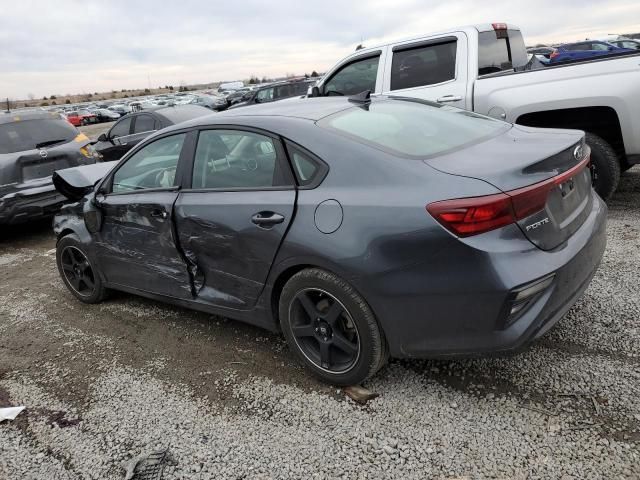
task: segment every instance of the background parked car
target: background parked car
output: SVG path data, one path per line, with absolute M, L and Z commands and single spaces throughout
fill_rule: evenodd
M 112 111 L 105 108 L 99 108 L 94 111 L 94 113 L 97 117 L 99 122 L 110 122 L 115 121 L 121 118 L 120 114 Z
M 640 41 L 632 39 L 628 39 L 624 38 L 626 39 L 621 39 L 613 40 L 608 43 L 610 43 L 620 48 L 622 48 L 634 50 L 640 50 Z
M 107 133 L 103 133 L 94 144 L 96 149 L 103 157 L 105 161 L 118 160 L 142 140 L 156 131 L 171 125 L 206 115 L 211 114 L 211 110 L 197 105 L 182 105 L 180 106 L 158 107 L 137 112 L 127 115 L 116 122 Z
M 306 95 L 309 87 L 315 84 L 316 80 L 288 81 L 273 83 L 266 86 L 260 87 L 250 93 L 241 101 L 229 108 L 235 108 L 260 103 L 267 103 L 294 97 L 299 96 Z
M 634 50 L 618 47 L 608 42 L 598 41 L 594 40 L 560 45 L 556 47 L 554 52 L 549 56 L 551 63 L 555 63 L 582 60 L 587 60 L 596 57 L 628 52 L 633 52 Z
M 547 59 L 549 59 L 551 54 L 556 50 L 555 48 L 546 46 L 542 46 L 544 47 L 537 47 L 529 48 L 527 49 L 527 53 L 532 55 L 541 56 Z
M 87 110 L 80 110 L 76 111 L 66 112 L 66 117 L 68 122 L 75 126 L 80 126 L 94 123 L 98 123 L 98 119 L 96 115 L 91 112 Z
M 131 112 L 131 110 L 129 106 L 122 104 L 116 104 L 108 107 L 108 110 L 118 113 L 121 117 Z
M 204 95 L 198 95 L 193 98 L 190 103 L 193 104 L 203 106 L 212 110 L 219 111 L 226 109 L 227 105 L 227 101 L 224 97 L 220 96 Z
M 0 114 L 0 224 L 12 224 L 53 215 L 63 203 L 64 198 L 55 191 L 51 177 L 54 170 L 95 163 L 100 158 L 91 145 L 88 138 L 74 127 L 60 114 L 32 111 L 18 114 Z

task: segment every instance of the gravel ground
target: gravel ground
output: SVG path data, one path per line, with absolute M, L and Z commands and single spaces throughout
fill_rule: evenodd
M 122 463 L 142 453 L 169 446 L 177 464 L 166 467 L 164 479 L 379 478 L 640 479 L 640 296 L 637 292 L 640 267 L 640 167 L 623 176 L 621 188 L 610 204 L 608 248 L 602 266 L 584 297 L 548 335 L 518 356 L 457 361 L 394 361 L 365 386 L 381 395 L 364 406 L 353 403 L 339 390 L 314 382 L 293 362 L 282 338 L 242 324 L 121 294 L 96 307 L 79 304 L 58 280 L 53 254 L 54 240 L 47 225 L 29 226 L 0 237 L 0 406 L 24 405 L 28 408 L 14 421 L 0 424 L 0 479 L 122 479 Z

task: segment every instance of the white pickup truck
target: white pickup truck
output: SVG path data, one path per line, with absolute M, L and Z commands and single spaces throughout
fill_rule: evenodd
M 640 161 L 640 52 L 611 55 L 600 59 L 549 66 L 540 65 L 534 57 L 529 59 L 520 30 L 515 26 L 504 24 L 488 24 L 465 27 L 358 50 L 331 68 L 311 92 L 311 96 L 354 95 L 370 89 L 372 95 L 393 95 L 417 98 L 456 106 L 510 122 L 529 126 L 579 129 L 587 132 L 587 141 L 592 149 L 594 187 L 604 199 L 608 199 L 616 189 L 621 172 Z

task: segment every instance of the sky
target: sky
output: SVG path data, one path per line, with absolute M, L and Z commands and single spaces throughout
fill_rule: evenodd
M 452 27 L 478 23 L 508 22 L 521 28 L 527 44 L 580 40 L 616 33 L 640 32 L 640 0 L 448 0 L 371 0 L 358 2 L 326 0 L 182 0 L 178 1 L 116 0 L 0 0 L 0 98 L 22 99 L 47 96 L 172 85 L 176 86 L 248 78 L 252 75 L 274 77 L 323 71 L 354 50 L 359 43 L 371 46 L 391 40 L 445 30 Z

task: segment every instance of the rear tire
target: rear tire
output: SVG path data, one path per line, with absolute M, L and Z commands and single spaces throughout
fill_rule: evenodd
M 591 147 L 591 157 L 593 181 L 593 186 L 597 193 L 606 201 L 610 199 L 617 187 L 620 179 L 621 169 L 620 160 L 610 144 L 597 135 L 586 133 L 586 143 Z
M 387 361 L 388 351 L 384 335 L 372 311 L 364 299 L 345 281 L 332 273 L 315 268 L 304 270 L 294 275 L 284 286 L 279 300 L 279 314 L 282 330 L 289 346 L 299 361 L 314 375 L 327 383 L 339 386 L 357 385 L 374 375 Z
M 108 294 L 108 290 L 104 287 L 103 283 L 98 273 L 89 259 L 79 238 L 74 234 L 69 234 L 58 241 L 56 247 L 56 261 L 59 273 L 65 285 L 74 296 L 82 302 L 91 304 L 100 302 L 106 298 Z

